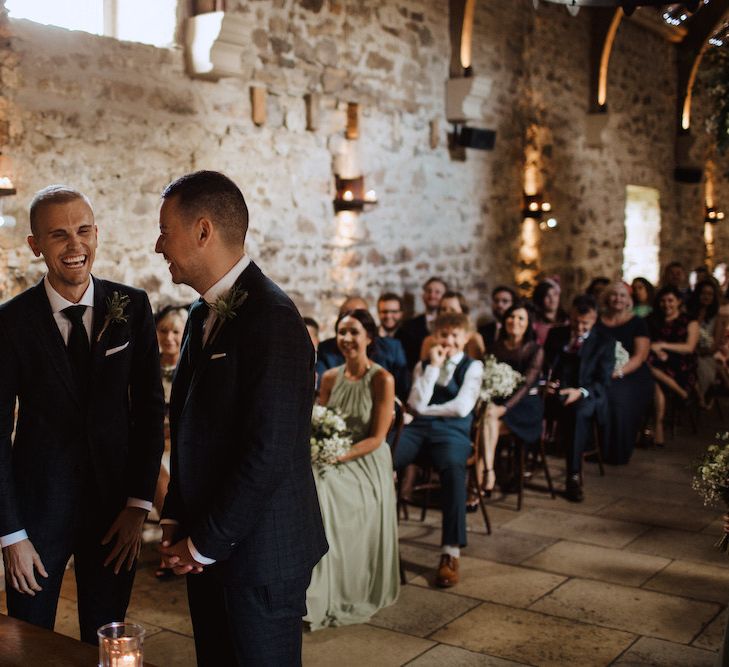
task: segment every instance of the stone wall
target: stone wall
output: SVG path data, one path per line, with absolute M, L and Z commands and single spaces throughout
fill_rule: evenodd
M 36 280 L 43 268 L 26 247 L 27 204 L 36 188 L 61 180 L 87 191 L 95 206 L 101 236 L 96 273 L 148 288 L 155 304 L 189 300 L 192 292 L 171 285 L 164 261 L 154 254 L 159 192 L 170 179 L 195 168 L 224 170 L 243 187 L 251 212 L 249 251 L 256 261 L 295 298 L 303 311 L 330 327 L 336 306 L 346 292 L 360 291 L 373 300 L 383 288 L 407 292 L 418 302 L 419 285 L 431 274 L 442 274 L 483 312 L 491 286 L 514 278 L 521 223 L 520 212 L 527 127 L 536 126 L 545 140 L 540 149 L 545 188 L 556 207 L 560 228 L 541 234 L 541 266 L 546 274 L 560 273 L 568 293 L 581 288 L 594 273 L 618 276 L 622 260 L 624 191 L 627 184 L 654 186 L 661 191 L 664 257 L 699 261 L 703 253 L 700 236 L 678 216 L 682 201 L 696 208 L 697 187 L 686 192 L 673 181 L 675 82 L 674 49 L 668 42 L 627 21 L 620 27 L 610 70 L 609 119 L 602 149 L 586 145 L 588 12 L 572 19 L 562 7 L 544 4 L 535 13 L 530 0 L 481 0 L 476 7 L 473 72 L 490 80 L 493 92 L 484 107 L 485 126 L 498 131 L 495 151 L 468 150 L 466 161 L 453 160 L 447 149 L 444 94 L 450 51 L 446 3 L 423 0 L 232 0 L 227 8 L 246 17 L 249 71 L 246 79 L 194 80 L 186 75 L 182 48 L 163 49 L 14 20 L 4 23 L 0 56 L 0 148 L 14 160 L 19 193 L 6 205 L 19 219 L 15 230 L 0 229 L 0 296 L 7 297 Z M 377 190 L 380 205 L 350 221 L 336 218 L 333 211 L 333 159 L 342 142 L 347 102 L 361 104 L 359 159 L 368 187 Z M 259 128 L 251 120 L 249 87 L 253 83 L 267 87 L 267 122 Z M 322 95 L 321 123 L 316 131 L 306 131 L 304 94 Z M 439 146 L 430 148 L 430 121 L 439 120 Z

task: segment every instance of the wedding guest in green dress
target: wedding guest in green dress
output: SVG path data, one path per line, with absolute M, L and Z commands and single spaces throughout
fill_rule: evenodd
M 366 310 L 354 310 L 342 313 L 335 326 L 337 346 L 345 358 L 345 365 L 327 370 L 322 378 L 318 403 L 339 410 L 346 420 L 353 442 L 351 450 L 341 457 L 337 467 L 315 475 L 318 496 L 330 549 L 315 568 L 307 594 L 307 621 L 311 630 L 366 622 L 379 610 L 394 603 L 399 593 L 399 571 L 396 506 L 390 449 L 385 440 L 394 409 L 394 380 L 391 374 L 368 358 L 368 349 L 377 336 L 377 325 Z

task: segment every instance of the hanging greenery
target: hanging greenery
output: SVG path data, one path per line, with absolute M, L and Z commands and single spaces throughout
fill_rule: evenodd
M 724 155 L 729 147 L 729 48 L 713 48 L 709 47 L 703 57 L 699 70 L 698 77 L 702 92 L 708 96 L 711 102 L 711 112 L 707 119 L 708 130 L 715 137 L 718 150 Z

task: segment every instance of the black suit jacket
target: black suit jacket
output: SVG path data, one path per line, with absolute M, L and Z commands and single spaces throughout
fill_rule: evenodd
M 173 382 L 170 409 L 172 448 L 170 485 L 162 517 L 178 520 L 182 537 L 188 535 L 201 555 L 220 561 L 211 567 L 227 580 L 242 580 L 252 587 L 307 575 L 326 551 L 327 547 L 310 460 L 310 433 L 314 386 L 314 352 L 305 325 L 292 301 L 251 262 L 235 283 L 248 294 L 233 318 L 223 323 L 216 338 L 208 341 L 193 369 L 189 353 L 189 331 L 185 335 L 179 365 Z
M 578 373 L 579 381 L 579 387 L 585 388 L 602 409 L 607 406 L 607 389 L 610 383 L 615 361 L 615 340 L 594 327 L 578 351 L 579 365 Z M 570 325 L 551 328 L 544 345 L 545 357 L 545 368 L 547 376 L 553 380 L 560 379 L 560 375 L 565 358 L 564 349 L 569 343 L 572 335 Z
M 420 359 L 421 348 L 423 341 L 430 333 L 427 324 L 427 320 L 425 314 L 421 314 L 403 323 L 394 336 L 401 341 L 404 349 L 409 371 L 412 372 L 415 366 Z
M 128 496 L 152 501 L 163 451 L 163 422 L 164 406 L 157 341 L 152 313 L 146 294 L 139 289 L 94 278 L 94 313 L 91 345 L 92 363 L 91 387 L 85 400 L 75 384 L 67 351 L 57 326 L 42 281 L 0 307 L 0 511 L 0 536 L 24 529 L 35 544 L 52 544 L 71 530 L 81 493 L 95 487 L 94 513 L 106 522 L 124 507 Z M 107 300 L 114 291 L 128 295 L 127 322 L 110 323 L 98 342 L 107 310 Z M 11 443 L 16 396 L 19 402 L 15 435 Z
M 403 347 L 400 341 L 395 338 L 379 337 L 374 340 L 370 354 L 371 359 L 393 375 L 395 382 L 396 395 L 405 403 L 409 394 L 410 384 L 410 376 Z M 344 364 L 344 358 L 337 346 L 335 337 L 320 341 L 317 352 L 316 370 L 318 386 L 322 377 L 327 370 Z

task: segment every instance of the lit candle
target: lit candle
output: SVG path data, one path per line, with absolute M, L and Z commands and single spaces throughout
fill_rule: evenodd
M 344 201 L 352 201 L 353 199 L 353 194 L 350 190 L 346 190 L 343 194 L 343 197 Z
M 365 200 L 371 202 L 377 201 L 376 200 L 376 192 L 373 190 L 368 190 L 365 196 Z

